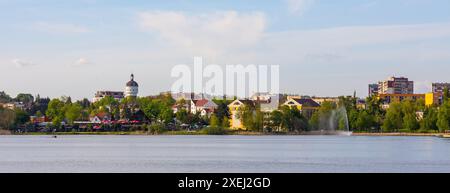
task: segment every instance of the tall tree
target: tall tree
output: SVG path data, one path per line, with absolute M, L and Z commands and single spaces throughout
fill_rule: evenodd
M 443 105 L 439 108 L 437 124 L 438 127 L 440 132 L 445 132 L 450 130 L 450 101 L 446 100 Z
M 7 109 L 0 106 L 0 130 L 3 129 L 11 129 L 14 123 L 16 114 L 15 113 L 13 110 Z
M 77 103 L 73 103 L 75 104 L 67 104 L 65 115 L 66 118 L 69 124 L 73 124 L 76 121 L 82 117 L 82 113 L 83 109 L 81 105 Z
M 396 132 L 403 128 L 403 120 L 402 107 L 401 103 L 395 102 L 391 104 L 389 109 L 387 111 L 385 119 L 382 127 L 384 132 Z
M 65 109 L 65 105 L 61 100 L 57 99 L 53 99 L 49 102 L 48 107 L 46 113 L 46 114 L 52 121 L 53 125 L 57 126 L 57 127 L 61 126 L 61 122 L 64 120 L 65 114 L 64 115 Z

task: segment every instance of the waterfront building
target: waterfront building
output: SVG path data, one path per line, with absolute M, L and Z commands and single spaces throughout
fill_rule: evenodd
M 124 92 L 116 91 L 97 91 L 93 99 L 94 104 L 96 102 L 97 102 L 106 97 L 113 97 L 115 99 L 120 101 L 121 100 L 124 98 Z
M 210 100 L 204 99 L 200 99 L 202 100 L 191 100 L 190 103 L 190 111 L 193 115 L 194 114 L 200 113 L 201 116 L 205 116 L 210 117 L 215 111 L 218 107 L 218 105 L 212 101 Z
M 321 105 L 325 102 L 330 102 L 336 104 L 338 104 L 340 100 L 339 97 L 312 97 L 311 99 L 315 102 L 319 104 L 320 105 Z
M 247 99 L 243 100 L 241 99 L 237 99 L 229 104 L 228 106 L 230 113 L 231 117 L 230 122 L 230 128 L 234 129 L 238 130 L 236 129 L 246 130 L 246 129 L 243 124 L 242 121 L 240 114 L 240 113 L 244 108 L 249 107 L 255 107 L 256 105 L 253 100 L 249 100 Z
M 0 104 L 1 106 L 2 104 L 3 108 L 4 108 L 12 110 L 17 109 L 25 110 L 26 108 L 25 104 L 21 102 L 10 102 L 12 103 L 8 103 Z
M 417 101 L 418 100 L 424 100 L 425 103 L 425 94 L 379 94 L 377 98 L 383 101 L 383 108 L 389 108 L 389 105 L 392 103 L 397 102 L 401 102 L 405 100 Z
M 260 110 L 265 113 L 270 113 L 276 110 L 278 110 L 282 95 L 278 94 L 262 93 L 255 93 L 251 98 L 252 102 L 253 100 L 255 104 L 259 104 Z
M 126 98 L 131 97 L 137 97 L 138 93 L 138 87 L 139 87 L 137 82 L 135 81 L 134 80 L 134 74 L 131 74 L 131 80 L 128 82 L 127 82 L 124 94 Z
M 382 81 L 379 82 L 378 87 L 378 94 L 414 94 L 414 82 L 409 80 L 408 78 L 402 77 L 391 77 L 386 80 Z
M 435 93 L 443 93 L 446 88 L 449 89 L 450 89 L 450 83 L 432 83 L 432 92 Z
M 292 109 L 298 109 L 301 113 L 307 117 L 311 117 L 313 113 L 319 109 L 320 108 L 320 104 L 311 99 L 290 99 L 283 104 L 283 106 L 287 106 L 291 108 Z

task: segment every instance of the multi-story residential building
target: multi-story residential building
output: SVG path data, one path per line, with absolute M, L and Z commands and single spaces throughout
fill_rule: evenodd
M 409 79 L 404 77 L 390 77 L 389 79 L 382 81 L 379 82 L 378 87 L 378 93 L 381 94 L 414 94 L 414 83 L 413 81 L 409 81 Z
M 124 98 L 124 92 L 116 91 L 97 91 L 93 99 L 94 104 L 96 102 L 97 102 L 106 97 L 112 97 L 117 100 L 120 100 Z
M 443 93 L 446 88 L 449 89 L 450 89 L 450 83 L 432 83 L 432 92 L 435 93 Z
M 379 91 L 379 84 L 369 84 L 368 89 L 368 96 L 374 96 L 378 95 Z
M 389 108 L 390 104 L 396 102 L 401 102 L 405 100 L 409 100 L 414 101 L 420 100 L 420 99 L 425 101 L 425 94 L 380 94 L 379 93 L 378 98 L 383 101 L 383 108 Z

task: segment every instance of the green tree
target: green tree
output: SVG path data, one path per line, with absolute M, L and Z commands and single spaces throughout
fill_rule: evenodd
M 395 132 L 399 131 L 399 129 L 403 128 L 403 118 L 402 107 L 401 103 L 395 102 L 391 104 L 390 103 L 390 108 L 387 110 L 385 119 L 382 127 L 384 132 Z
M 189 114 L 186 109 L 183 109 L 179 110 L 176 114 L 176 119 L 183 124 L 190 124 L 189 121 Z
M 443 93 L 443 101 L 447 101 L 449 99 L 450 95 L 450 91 L 448 87 L 445 87 Z
M 74 122 L 82 117 L 82 113 L 83 109 L 82 106 L 76 103 L 72 104 L 68 104 L 66 108 L 65 114 L 65 118 L 66 118 L 69 124 L 73 124 Z
M 0 107 L 0 130 L 3 129 L 11 129 L 14 123 L 16 118 L 15 117 L 16 115 L 14 111 L 9 109 L 3 108 L 1 105 Z
M 25 104 L 31 103 L 35 100 L 34 99 L 33 95 L 29 94 L 25 94 L 21 93 L 22 94 L 18 94 L 16 98 L 14 100 L 18 102 L 21 102 Z
M 225 117 L 222 118 L 222 127 L 225 128 L 229 128 L 230 126 L 230 122 L 229 118 L 225 116 Z
M 439 109 L 438 115 L 437 126 L 438 127 L 440 132 L 445 132 L 449 130 L 450 130 L 450 101 L 446 100 L 444 103 Z
M 366 111 L 361 111 L 359 114 L 358 119 L 357 117 L 356 125 L 359 130 L 364 130 L 368 131 L 370 129 L 375 126 L 375 121 L 373 116 L 371 115 Z
M 216 115 L 212 115 L 210 119 L 210 126 L 213 127 L 217 127 L 221 124 L 219 124 L 219 120 Z
M 61 126 L 61 122 L 64 120 L 65 114 L 65 105 L 61 100 L 57 99 L 53 99 L 49 102 L 48 107 L 46 113 L 47 117 L 49 117 L 52 121 L 53 125 L 54 125 L 57 127 Z
M 30 120 L 30 115 L 25 111 L 20 109 L 16 109 L 14 110 L 15 112 L 15 125 L 22 125 L 28 123 Z
M 433 130 L 435 131 L 440 129 L 437 126 L 438 117 L 438 113 L 436 109 L 437 108 L 427 108 L 425 112 L 424 113 L 424 117 L 421 123 L 421 130 L 427 131 L 428 130 Z
M 12 101 L 12 98 L 7 94 L 3 91 L 1 91 L 0 94 L 0 103 L 7 103 Z
M 415 103 L 409 100 L 406 100 L 402 102 L 403 122 L 403 130 L 408 132 L 417 130 L 420 126 L 418 121 L 417 118 L 416 111 L 417 113 L 417 107 Z
M 280 131 L 281 127 L 282 129 L 283 117 L 283 113 L 280 111 L 273 111 L 272 113 L 271 111 L 270 118 L 270 126 L 273 130 Z
M 228 106 L 230 103 L 231 102 L 224 99 L 222 100 L 214 100 L 212 101 L 218 105 L 218 106 L 215 112 L 214 113 L 222 122 L 225 117 L 229 119 L 230 118 L 230 114 Z

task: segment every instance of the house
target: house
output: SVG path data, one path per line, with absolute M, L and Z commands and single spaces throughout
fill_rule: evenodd
M 90 122 L 90 123 L 99 124 L 105 122 L 110 122 L 111 120 L 111 116 L 106 113 L 99 113 L 99 114 L 92 116 L 89 118 Z
M 291 99 L 287 101 L 282 105 L 284 106 L 288 106 L 288 107 L 297 109 L 305 115 L 305 116 L 309 117 L 313 116 L 311 115 L 320 108 L 320 105 L 318 103 L 311 99 L 307 98 L 302 98 L 304 99 Z
M 182 110 L 185 110 L 189 112 L 190 107 L 191 106 L 187 103 L 183 104 L 174 104 L 172 107 L 173 113 L 176 113 Z
M 217 104 L 210 100 L 204 99 L 200 99 L 202 100 L 191 100 L 190 103 L 190 111 L 193 115 L 194 114 L 200 113 L 201 116 L 207 116 L 207 117 L 211 116 L 212 112 L 213 114 L 218 107 L 218 105 Z
M 24 104 L 21 102 L 12 102 L 10 103 L 2 104 L 3 108 L 14 110 L 14 109 L 18 109 L 25 110 L 25 104 Z
M 262 112 L 269 114 L 270 113 L 274 111 L 278 110 L 280 102 L 281 97 L 283 97 L 279 94 L 261 93 L 255 93 L 251 98 L 252 101 L 256 104 L 258 104 Z
M 228 106 L 230 113 L 231 117 L 230 122 L 230 128 L 235 129 L 240 129 L 245 130 L 245 129 L 240 116 L 240 111 L 249 106 L 253 107 L 256 105 L 254 101 L 252 100 L 242 100 L 238 99 L 230 103 Z

